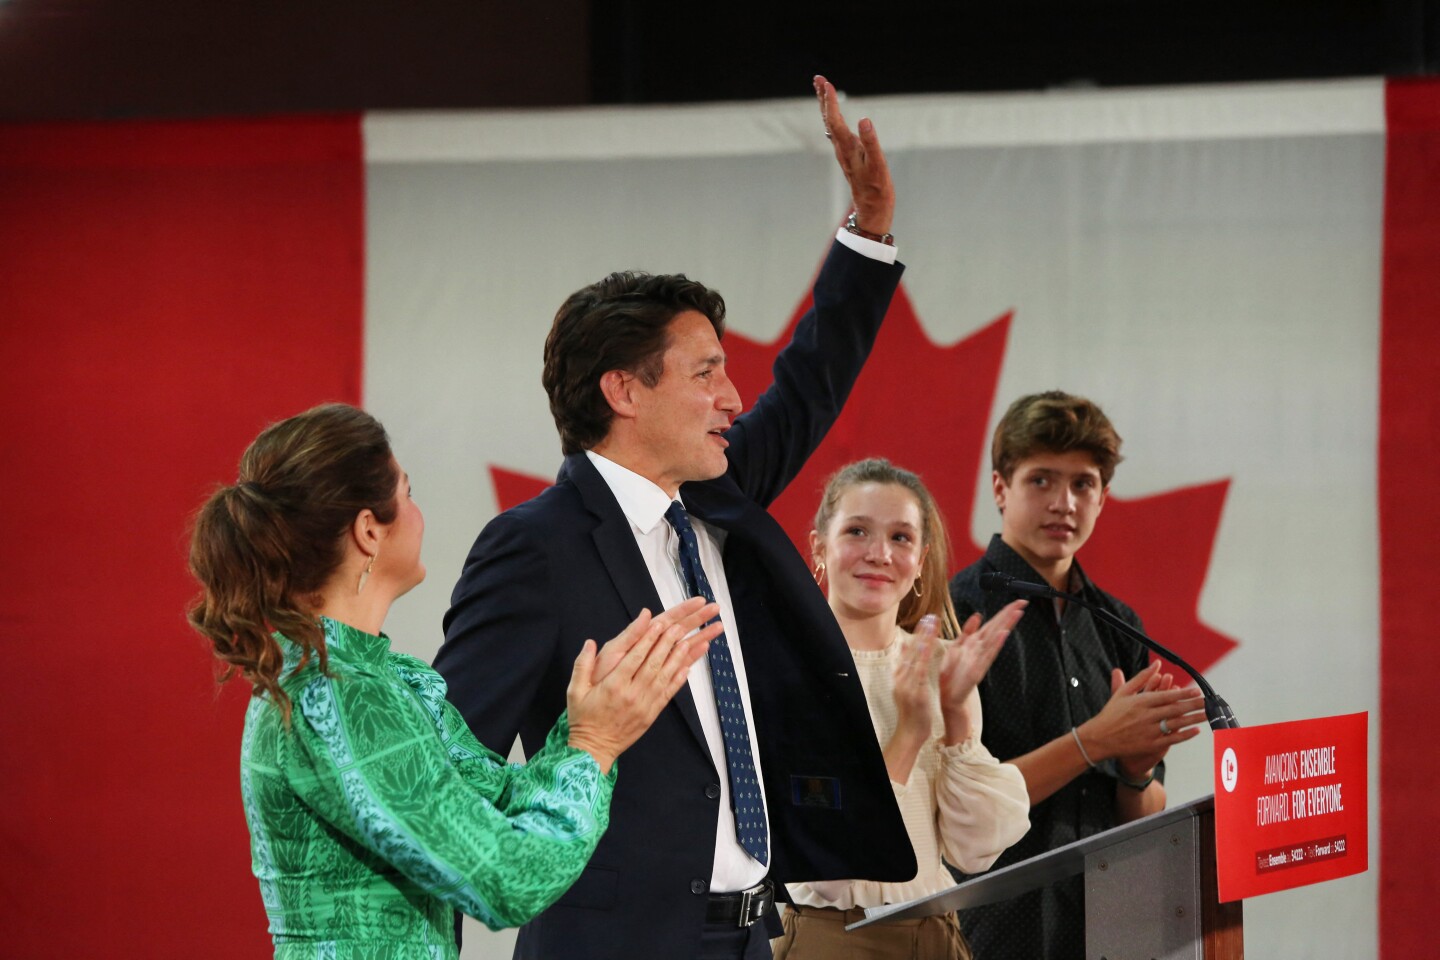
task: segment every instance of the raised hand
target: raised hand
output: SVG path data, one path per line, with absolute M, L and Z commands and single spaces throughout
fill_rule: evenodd
M 973 614 L 962 628 L 961 635 L 947 647 L 942 657 L 939 676 L 941 709 L 945 724 L 945 742 L 950 745 L 961 742 L 968 737 L 971 727 L 971 719 L 967 706 L 971 694 L 984 677 L 1007 638 L 1024 613 L 1028 600 L 1016 600 L 1007 605 L 981 626 L 979 614 Z
M 694 597 L 654 618 L 646 609 L 598 654 L 594 640 L 587 640 L 575 662 L 567 694 L 570 733 L 568 743 L 591 754 L 606 774 L 616 758 L 647 730 L 660 711 L 687 680 L 689 668 L 708 648 L 710 641 L 724 629 L 717 618 L 718 606 Z
M 850 187 L 857 226 L 866 232 L 881 235 L 891 233 L 895 204 L 895 193 L 890 173 L 873 124 L 867 117 L 858 123 L 858 136 L 850 130 L 840 111 L 836 91 L 832 84 L 821 75 L 814 76 L 814 87 L 819 103 L 827 137 L 831 140 L 835 156 Z

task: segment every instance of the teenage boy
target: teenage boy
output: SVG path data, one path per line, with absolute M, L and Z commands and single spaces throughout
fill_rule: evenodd
M 1032 602 L 979 687 L 985 721 L 981 738 L 992 754 L 1021 768 L 1031 800 L 1031 830 L 995 863 L 997 869 L 1165 808 L 1164 757 L 1169 748 L 1198 734 L 1204 716 L 1196 690 L 1177 687 L 1138 643 L 1092 616 L 1085 607 L 1058 602 Z M 1013 597 L 981 589 L 980 576 L 993 570 L 1085 598 L 1140 628 L 1135 612 L 1099 588 L 1085 575 L 1076 558 L 1102 512 L 1122 441 L 1100 407 L 1087 399 L 1053 391 L 1022 397 L 1011 405 L 998 425 L 992 443 L 992 486 L 1002 525 L 982 558 L 953 577 L 950 588 L 961 620 L 975 612 L 988 619 Z M 978 957 L 1057 960 L 1084 959 L 1083 877 L 1077 876 L 1002 903 L 961 912 L 960 921 Z

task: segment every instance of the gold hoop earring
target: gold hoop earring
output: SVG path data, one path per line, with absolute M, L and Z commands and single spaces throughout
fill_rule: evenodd
M 922 596 L 922 583 L 921 578 L 917 576 L 913 584 L 913 593 L 918 598 Z
M 357 588 L 357 596 L 361 593 L 373 568 L 375 556 L 371 555 L 365 569 L 360 573 Z
M 823 560 L 816 560 L 814 568 L 813 575 L 816 585 L 820 586 L 824 580 L 826 575 L 826 566 Z

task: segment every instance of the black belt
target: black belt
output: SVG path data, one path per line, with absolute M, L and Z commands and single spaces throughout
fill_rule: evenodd
M 774 887 L 770 880 L 765 880 L 753 887 L 740 892 L 708 895 L 705 922 L 709 924 L 749 927 L 774 908 Z

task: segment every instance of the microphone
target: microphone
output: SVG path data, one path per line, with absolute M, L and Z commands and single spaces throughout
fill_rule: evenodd
M 1214 690 L 1202 674 L 1177 655 L 1132 626 L 1110 611 L 1081 597 L 1057 590 L 1048 585 L 1030 582 L 996 571 L 988 571 L 980 575 L 980 586 L 987 592 L 1008 592 L 1018 595 L 1061 599 L 1088 609 L 1099 618 L 1165 659 L 1175 663 L 1194 679 L 1204 698 L 1206 715 L 1212 729 L 1234 729 L 1240 726 L 1229 705 Z
M 1057 593 L 1046 584 L 1038 584 L 1022 580 L 1006 574 L 994 571 L 988 571 L 980 575 L 980 586 L 987 592 L 998 592 L 1007 591 L 1018 595 L 1051 598 Z

